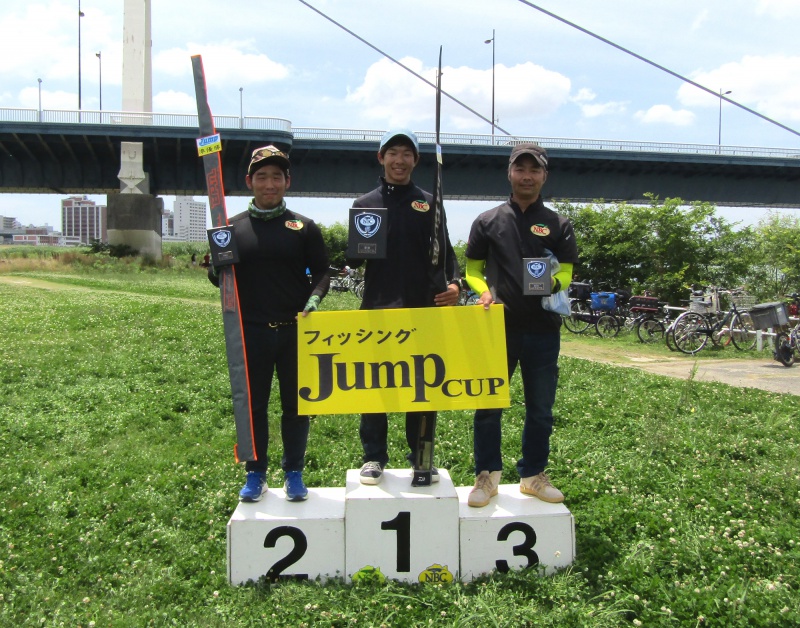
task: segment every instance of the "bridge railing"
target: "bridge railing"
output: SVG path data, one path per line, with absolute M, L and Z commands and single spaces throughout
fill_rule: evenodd
M 535 142 L 549 149 L 667 153 L 800 159 L 800 149 L 709 145 L 700 144 L 573 138 L 558 138 L 535 136 L 514 136 L 459 133 L 441 133 L 440 138 L 442 144 L 484 146 L 508 146 L 523 142 Z M 58 123 L 113 125 L 149 125 L 163 127 L 198 128 L 197 114 L 104 111 L 82 110 L 46 110 L 15 108 L 0 108 L 0 121 L 30 123 Z M 307 127 L 293 127 L 290 121 L 285 119 L 251 116 L 236 116 L 220 115 L 215 117 L 215 124 L 218 129 L 237 129 L 291 132 L 295 138 L 325 141 L 363 141 L 377 144 L 385 132 L 380 130 L 334 129 Z M 435 134 L 431 132 L 416 132 L 420 142 L 430 144 L 435 142 Z
M 440 133 L 440 140 L 442 144 L 485 146 L 510 146 L 525 142 L 534 142 L 548 149 L 646 152 L 709 155 L 724 155 L 791 158 L 800 159 L 800 149 L 781 148 L 726 146 L 679 143 L 667 143 L 619 140 L 604 140 L 573 138 L 558 138 L 535 136 L 507 136 L 454 133 Z M 295 138 L 319 140 L 337 140 L 379 143 L 385 132 L 376 130 L 333 129 L 306 127 L 292 127 L 292 133 Z M 415 132 L 420 143 L 434 144 L 435 140 L 435 132 Z
M 32 123 L 120 125 L 144 125 L 164 127 L 199 128 L 197 114 L 146 112 L 136 112 L 85 110 L 51 110 L 0 108 L 0 121 Z M 282 131 L 290 133 L 292 129 L 290 120 L 275 118 L 219 115 L 214 117 L 215 124 L 218 129 L 238 129 Z

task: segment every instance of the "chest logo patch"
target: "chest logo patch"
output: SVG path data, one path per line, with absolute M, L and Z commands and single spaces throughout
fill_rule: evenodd
M 545 225 L 539 224 L 537 225 L 532 225 L 530 228 L 531 233 L 535 235 L 544 237 L 550 235 L 550 229 Z
M 413 210 L 420 212 L 426 212 L 430 210 L 429 204 L 424 200 L 412 201 L 411 206 Z
M 287 220 L 284 225 L 289 229 L 293 230 L 298 231 L 302 229 L 304 225 L 301 220 Z

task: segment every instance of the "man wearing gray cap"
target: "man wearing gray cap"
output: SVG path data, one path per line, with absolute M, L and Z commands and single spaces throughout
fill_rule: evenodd
M 434 212 L 432 195 L 418 187 L 411 180 L 412 173 L 419 161 L 419 148 L 417 136 L 406 128 L 388 131 L 382 139 L 376 156 L 384 171 L 378 188 L 354 201 L 353 208 L 388 208 L 387 255 L 385 259 L 371 259 L 367 261 L 364 277 L 364 288 L 361 309 L 411 308 L 456 305 L 458 299 L 460 273 L 446 228 L 446 219 L 442 216 L 445 231 L 444 268 L 449 287 L 445 290 L 432 284 L 430 277 L 430 246 Z M 388 419 L 386 413 L 370 413 L 361 415 L 360 436 L 364 452 L 360 480 L 363 484 L 379 484 L 388 461 L 387 442 Z M 413 462 L 419 428 L 420 413 L 408 412 L 406 416 L 406 437 L 411 453 L 406 457 Z M 349 266 L 358 267 L 363 260 L 348 260 Z M 438 481 L 438 472 L 434 467 L 431 480 Z
M 283 151 L 271 145 L 253 150 L 245 179 L 246 185 L 254 194 L 247 210 L 229 219 L 238 249 L 239 261 L 234 266 L 245 340 L 248 386 L 250 391 L 253 421 L 252 430 L 256 459 L 246 462 L 247 479 L 239 495 L 242 502 L 258 502 L 266 491 L 267 451 L 269 436 L 268 409 L 273 373 L 277 371 L 282 409 L 281 432 L 283 451 L 281 466 L 284 472 L 286 498 L 290 501 L 304 501 L 309 493 L 302 479 L 309 428 L 309 416 L 298 415 L 297 313 L 302 311 L 303 317 L 316 308 L 329 289 L 328 255 L 320 229 L 312 220 L 287 208 L 284 196 L 290 185 L 290 160 Z M 212 266 L 208 275 L 214 285 L 220 285 Z M 311 283 L 306 273 L 307 267 L 311 273 Z
M 559 271 L 552 277 L 551 286 L 553 293 L 567 288 L 571 280 L 573 265 L 578 262 L 578 253 L 572 226 L 568 219 L 545 207 L 540 193 L 548 175 L 548 155 L 538 144 L 525 143 L 514 146 L 509 160 L 508 177 L 513 192 L 507 202 L 478 216 L 472 225 L 466 251 L 467 263 L 466 278 L 471 288 L 480 295 L 478 302 L 487 309 L 491 303 L 503 303 L 506 329 L 506 346 L 509 380 L 519 364 L 522 379 L 526 411 L 521 444 L 522 456 L 517 463 L 521 492 L 548 502 L 561 502 L 565 498 L 544 473 L 549 457 L 549 441 L 553 428 L 552 408 L 555 400 L 558 375 L 557 362 L 560 350 L 560 316 L 542 308 L 542 297 L 523 294 L 523 258 L 547 257 L 546 250 L 555 255 L 560 265 Z M 477 410 L 474 417 L 474 448 L 476 483 L 468 497 L 468 506 L 483 507 L 497 494 L 502 468 L 501 439 L 501 409 Z

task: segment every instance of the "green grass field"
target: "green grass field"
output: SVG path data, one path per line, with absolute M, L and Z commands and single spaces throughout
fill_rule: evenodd
M 546 626 L 795 626 L 800 624 L 800 458 L 798 454 L 800 411 L 797 397 L 650 375 L 637 371 L 562 357 L 550 473 L 576 520 L 577 558 L 571 568 L 547 577 L 528 572 L 492 574 L 470 584 L 435 585 L 282 583 L 230 587 L 226 578 L 226 524 L 235 507 L 244 472 L 233 461 L 234 434 L 217 293 L 200 270 L 21 267 L 3 265 L 0 272 L 16 282 L 46 280 L 58 286 L 0 282 L 0 319 L 4 322 L 0 388 L 0 625 L 7 626 Z M 312 423 L 306 479 L 311 486 L 343 486 L 347 469 L 361 465 L 357 415 L 316 417 Z M 461 485 L 473 484 L 471 412 L 445 412 L 439 420 L 436 460 Z M 512 406 L 504 416 L 504 483 L 513 483 L 523 412 L 521 386 L 512 381 Z M 397 465 L 405 449 L 401 415 L 390 431 L 390 451 Z M 332 294 L 322 305 L 329 310 L 357 307 L 354 296 Z M 280 455 L 279 429 L 273 429 L 272 460 Z M 280 487 L 283 475 L 272 465 L 269 484 Z

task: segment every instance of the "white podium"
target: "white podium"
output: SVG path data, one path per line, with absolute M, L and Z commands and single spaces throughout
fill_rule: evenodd
M 345 519 L 345 488 L 309 488 L 309 498 L 302 502 L 287 502 L 283 489 L 270 488 L 259 503 L 239 503 L 227 526 L 228 577 L 231 584 L 240 584 L 266 576 L 270 581 L 286 578 L 309 579 L 339 577 L 344 575 Z
M 406 582 L 450 582 L 457 576 L 459 559 L 458 526 L 458 500 L 455 488 L 448 472 L 440 469 L 440 481 L 427 487 L 411 487 L 411 469 L 386 469 L 380 484 L 373 486 L 359 484 L 359 470 L 352 469 L 347 471 L 346 494 L 346 533 L 345 570 L 349 582 L 357 572 L 379 570 L 384 577 Z
M 518 485 L 505 484 L 498 487 L 498 494 L 483 508 L 468 507 L 467 497 L 472 487 L 460 487 L 456 489 L 459 499 L 461 559 L 460 564 L 460 577 L 464 582 L 496 569 L 501 572 L 525 568 L 544 569 L 546 573 L 552 573 L 555 569 L 568 566 L 574 560 L 575 548 L 574 518 L 565 505 L 548 503 L 521 493 Z
M 303 502 L 286 502 L 283 489 L 270 489 L 258 503 L 239 503 L 227 525 L 228 580 L 234 585 L 265 577 L 270 580 L 343 578 L 348 582 L 363 576 L 393 579 L 404 582 L 446 583 L 458 579 L 466 581 L 490 572 L 529 568 L 535 573 L 548 573 L 571 564 L 575 555 L 574 517 L 564 504 L 550 504 L 520 493 L 518 485 L 505 484 L 485 508 L 470 508 L 466 499 L 472 487 L 455 487 L 446 469 L 440 469 L 440 482 L 427 487 L 411 487 L 411 469 L 386 469 L 380 485 L 360 485 L 358 468 L 347 471 L 346 488 L 309 488 L 309 498 Z

